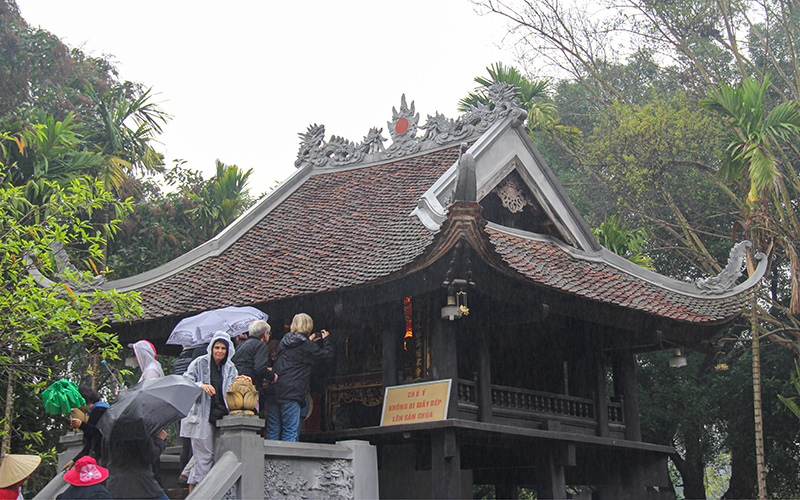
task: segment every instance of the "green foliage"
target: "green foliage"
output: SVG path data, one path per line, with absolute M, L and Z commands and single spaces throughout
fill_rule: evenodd
M 487 68 L 488 78 L 478 76 L 474 80 L 480 86 L 459 101 L 458 110 L 467 111 L 473 106 L 493 107 L 488 98 L 488 89 L 495 83 L 507 83 L 517 87 L 522 109 L 527 111 L 528 115 L 524 123 L 525 128 L 532 137 L 539 131 L 545 131 L 552 135 L 556 135 L 565 140 L 570 141 L 579 136 L 581 132 L 574 127 L 561 125 L 559 116 L 554 104 L 548 100 L 548 92 L 549 80 L 532 80 L 523 75 L 515 68 L 497 62 Z
M 170 118 L 152 99 L 151 89 L 143 90 L 137 85 L 125 81 L 100 94 L 90 87 L 86 87 L 86 92 L 92 102 L 91 113 L 87 113 L 85 122 L 87 131 L 86 141 L 114 161 L 118 168 L 131 168 L 141 173 L 163 172 L 163 161 L 161 155 L 155 151 L 151 145 L 157 135 L 161 133 L 162 127 Z M 110 175 L 107 184 L 108 189 L 119 187 L 122 174 L 117 172 L 116 177 Z
M 775 150 L 780 144 L 789 141 L 791 132 L 800 132 L 800 112 L 795 101 L 783 102 L 767 114 L 765 103 L 765 97 L 770 85 L 770 79 L 767 75 L 761 83 L 749 78 L 745 79 L 738 88 L 723 84 L 712 90 L 709 98 L 701 100 L 700 104 L 720 115 L 727 125 L 730 137 L 720 174 L 728 182 L 745 179 L 750 183 L 749 201 L 756 200 L 767 190 L 772 188 L 778 172 L 777 167 L 779 162 L 775 155 Z
M 3 1 L 0 5 L 0 116 L 17 113 L 22 109 L 35 107 L 62 121 L 70 111 L 81 115 L 81 108 L 88 100 L 83 91 L 88 86 L 104 93 L 116 75 L 116 70 L 106 59 L 89 57 L 77 48 L 71 50 L 54 35 L 44 30 L 30 27 L 20 16 L 14 3 Z
M 499 61 L 486 68 L 489 78 L 479 76 L 474 79 L 480 86 L 459 101 L 458 111 L 466 112 L 473 106 L 483 105 L 488 107 L 492 106 L 488 98 L 488 88 L 495 83 L 501 82 L 516 86 L 519 90 L 519 96 L 524 109 L 530 109 L 538 104 L 547 104 L 539 102 L 547 96 L 548 80 L 535 81 L 530 80 L 513 67 L 507 66 Z M 545 108 L 552 110 L 552 104 Z
M 203 229 L 205 238 L 209 239 L 216 235 L 236 218 L 243 210 L 245 202 L 246 183 L 253 170 L 241 171 L 237 165 L 228 165 L 216 160 L 216 174 L 213 178 L 199 186 L 199 190 L 187 193 L 190 199 L 197 206 L 189 211 L 198 217 L 200 225 Z
M 205 181 L 201 173 L 184 167 L 184 162 L 179 162 L 165 173 L 165 179 L 174 189 L 163 193 L 161 186 L 148 179 L 126 181 L 119 192 L 133 200 L 134 212 L 124 220 L 117 235 L 109 247 L 109 266 L 116 270 L 115 279 L 146 271 L 165 263 L 202 244 L 215 235 L 254 203 L 245 186 L 250 173 L 218 162 L 217 176 Z
M 649 231 L 645 228 L 639 228 L 635 230 L 628 230 L 623 220 L 613 215 L 605 220 L 598 228 L 593 231 L 599 242 L 605 247 L 617 254 L 624 257 L 634 263 L 648 269 L 653 269 L 653 263 L 651 258 L 644 253 L 645 249 L 645 242 L 650 236 Z
M 782 395 L 778 395 L 779 400 L 800 420 L 800 407 L 795 400 L 800 396 L 800 363 L 795 359 L 795 369 L 791 376 L 791 380 L 794 390 L 799 396 L 794 396 L 786 397 Z
M 114 358 L 120 347 L 115 335 L 108 332 L 107 327 L 110 316 L 119 320 L 132 319 L 140 313 L 137 296 L 133 293 L 122 294 L 114 290 L 105 291 L 92 286 L 97 271 L 95 262 L 102 258 L 100 250 L 104 242 L 98 227 L 90 221 L 93 213 L 115 205 L 123 212 L 131 209 L 128 204 L 118 202 L 97 183 L 88 182 L 84 179 L 74 179 L 64 187 L 44 181 L 50 195 L 44 204 L 34 205 L 26 198 L 23 187 L 0 187 L 0 271 L 3 276 L 3 285 L 0 289 L 0 315 L 5 319 L 0 326 L 0 380 L 24 387 L 12 401 L 4 401 L 8 412 L 15 408 L 18 416 L 24 408 L 14 404 L 32 394 L 37 394 L 56 379 L 63 378 L 68 368 L 80 366 L 80 358 L 97 354 L 103 358 Z M 23 444 L 26 440 L 39 441 L 41 427 L 27 430 L 9 421 L 3 431 L 4 440 L 11 438 Z M 65 266 L 56 256 L 56 248 L 64 248 L 72 258 L 72 265 Z M 115 219 L 106 224 L 105 230 L 113 234 L 119 222 Z M 83 356 L 66 356 L 78 347 Z M 27 416 L 14 421 L 29 421 Z
M 595 181 L 593 196 L 602 199 L 598 190 L 613 202 L 610 209 L 651 228 L 649 243 L 654 265 L 659 271 L 680 279 L 718 273 L 717 263 L 726 259 L 729 246 L 715 247 L 713 241 L 728 237 L 729 227 L 733 224 L 736 208 L 713 176 L 713 159 L 717 153 L 716 140 L 719 128 L 707 113 L 691 105 L 684 93 L 667 98 L 654 93 L 649 102 L 639 105 L 617 102 L 601 111 L 592 131 L 575 151 L 585 163 L 586 170 Z M 599 226 L 603 220 L 596 220 L 604 213 L 596 210 L 590 214 L 590 223 Z M 703 266 L 700 274 L 696 268 L 699 262 Z

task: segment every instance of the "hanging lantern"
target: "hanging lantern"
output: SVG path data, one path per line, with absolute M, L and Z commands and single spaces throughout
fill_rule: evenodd
M 447 303 L 441 310 L 441 315 L 442 319 L 448 319 L 451 321 L 462 316 L 462 312 L 460 311 L 457 303 L 457 299 L 455 295 L 447 295 Z
M 673 356 L 669 357 L 669 366 L 672 368 L 678 368 L 687 366 L 687 359 L 683 356 L 680 348 L 675 348 L 673 352 Z
M 467 316 L 469 313 L 469 309 L 467 306 L 467 291 L 459 291 L 456 295 L 456 305 L 460 314 L 459 317 L 463 316 Z

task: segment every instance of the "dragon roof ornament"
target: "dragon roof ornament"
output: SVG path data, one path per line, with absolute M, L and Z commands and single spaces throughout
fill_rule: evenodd
M 731 249 L 726 267 L 716 276 L 694 280 L 695 285 L 703 294 L 716 294 L 723 293 L 733 288 L 738 278 L 742 275 L 745 264 L 747 249 L 752 247 L 752 243 L 746 240 L 738 243 Z
M 491 106 L 481 103 L 471 106 L 469 111 L 455 119 L 448 118 L 436 112 L 434 116 L 428 115 L 425 125 L 419 126 L 419 114 L 415 112 L 414 101 L 408 107 L 405 95 L 401 97 L 400 111 L 393 107 L 393 119 L 386 124 L 393 143 L 385 149 L 382 143 L 387 140 L 382 135 L 382 129 L 372 128 L 360 144 L 334 135 L 326 143 L 324 125 L 311 124 L 305 133 L 298 134 L 301 141 L 295 166 L 299 168 L 309 164 L 319 167 L 336 167 L 397 158 L 462 142 L 478 137 L 495 123 L 509 116 L 520 121 L 528 115 L 521 107 L 518 87 L 504 83 L 495 83 L 488 89 L 487 96 Z M 422 137 L 417 137 L 418 128 L 425 131 Z

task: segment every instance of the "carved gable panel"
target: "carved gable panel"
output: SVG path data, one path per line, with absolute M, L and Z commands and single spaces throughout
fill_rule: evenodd
M 520 175 L 516 170 L 511 170 L 493 189 L 489 190 L 487 194 L 480 202 L 484 209 L 482 216 L 487 220 L 503 226 L 549 236 L 565 241 L 565 239 L 536 198 Z

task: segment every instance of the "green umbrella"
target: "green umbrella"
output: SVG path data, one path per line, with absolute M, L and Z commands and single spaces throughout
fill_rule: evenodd
M 49 414 L 68 414 L 72 408 L 77 408 L 86 403 L 85 400 L 80 393 L 76 384 L 65 379 L 62 379 L 52 384 L 42 393 L 45 409 Z

